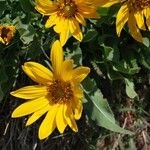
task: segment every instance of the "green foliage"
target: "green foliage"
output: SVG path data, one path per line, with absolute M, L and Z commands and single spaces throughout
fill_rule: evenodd
M 82 42 L 80 43 L 70 36 L 70 38 L 64 47 L 65 59 L 73 59 L 75 63 L 75 67 L 82 65 L 87 66 L 91 68 L 91 72 L 88 78 L 84 80 L 82 87 L 86 97 L 83 99 L 84 111 L 83 115 L 84 121 L 80 120 L 78 125 L 80 130 L 78 139 L 88 143 L 88 147 L 96 148 L 95 144 L 101 142 L 100 149 L 112 148 L 119 136 L 118 147 L 123 150 L 127 147 L 130 149 L 143 149 L 138 145 L 145 143 L 149 143 L 149 125 L 150 109 L 149 111 L 150 101 L 149 91 L 150 85 L 150 31 L 142 31 L 144 39 L 144 43 L 139 43 L 133 39 L 129 33 L 127 25 L 123 30 L 120 38 L 117 36 L 115 26 L 115 17 L 120 7 L 118 4 L 110 8 L 98 8 L 97 12 L 101 14 L 101 18 L 97 20 L 93 19 L 87 20 L 87 24 L 82 30 L 84 37 Z M 25 129 L 19 124 L 24 124 L 25 119 L 17 123 L 15 119 L 14 123 L 10 118 L 12 112 L 16 104 L 9 93 L 13 90 L 23 86 L 24 85 L 29 85 L 31 80 L 24 75 L 21 66 L 25 62 L 30 60 L 39 62 L 50 68 L 49 56 L 51 45 L 59 37 L 52 29 L 45 29 L 44 25 L 47 18 L 39 14 L 34 8 L 34 0 L 0 0 L 0 24 L 11 25 L 16 25 L 16 34 L 8 45 L 0 44 L 0 96 L 1 114 L 6 116 L 1 116 L 2 128 L 7 129 L 6 125 L 10 126 L 4 136 L 7 138 L 0 140 L 0 145 L 3 141 L 4 145 L 10 145 L 24 135 L 23 143 L 26 145 L 30 144 L 29 149 L 34 146 L 45 145 L 41 142 L 37 141 L 37 137 L 35 137 L 35 130 L 31 137 L 29 132 L 32 132 L 32 127 Z M 62 139 L 65 139 L 67 144 L 70 139 L 74 139 L 74 134 L 71 134 L 67 129 L 66 134 L 62 135 Z M 10 136 L 11 132 L 17 128 L 15 136 Z M 52 140 L 60 138 L 60 134 L 56 136 L 52 136 Z M 87 134 L 90 127 L 91 133 Z M 35 124 L 39 127 L 39 121 Z M 142 142 L 138 135 L 142 136 Z M 18 143 L 23 147 L 22 142 Z M 107 146 L 107 142 L 112 144 L 108 145 Z M 84 140 L 82 138 L 84 134 Z

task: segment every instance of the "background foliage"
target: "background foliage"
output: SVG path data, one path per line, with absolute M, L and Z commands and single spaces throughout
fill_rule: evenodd
M 88 78 L 84 81 L 82 86 L 85 92 L 84 105 L 84 111 L 82 117 L 78 122 L 79 132 L 75 134 L 68 128 L 62 136 L 56 131 L 47 139 L 43 141 L 38 141 L 37 134 L 38 126 L 43 118 L 31 126 L 25 127 L 26 117 L 19 119 L 11 119 L 11 113 L 22 100 L 17 100 L 9 95 L 10 91 L 17 89 L 25 85 L 29 85 L 32 81 L 22 72 L 21 65 L 30 60 L 39 62 L 48 67 L 49 67 L 49 53 L 51 45 L 59 36 L 52 29 L 45 29 L 44 25 L 47 18 L 39 14 L 34 8 L 34 1 L 30 0 L 0 0 L 0 24 L 15 25 L 17 29 L 17 32 L 9 45 L 0 44 L 0 148 L 5 150 L 10 149 L 20 150 L 51 149 L 82 149 L 119 149 L 123 150 L 128 149 L 134 150 L 139 149 L 150 149 L 150 116 L 149 111 L 150 101 L 150 82 L 150 34 L 147 30 L 143 32 L 144 38 L 144 43 L 142 44 L 135 41 L 130 35 L 127 26 L 123 30 L 120 38 L 117 37 L 115 29 L 115 16 L 120 6 L 116 5 L 108 9 L 100 8 L 97 11 L 101 14 L 101 18 L 98 20 L 87 20 L 87 26 L 82 28 L 84 38 L 81 44 L 71 37 L 64 47 L 66 58 L 73 58 L 76 64 L 79 65 L 89 66 L 91 68 L 91 72 Z

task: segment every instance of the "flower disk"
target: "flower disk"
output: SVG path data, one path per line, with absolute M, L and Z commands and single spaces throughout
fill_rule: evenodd
M 85 21 L 86 18 L 99 18 L 99 16 L 96 10 L 97 7 L 99 2 L 96 0 L 57 0 L 53 1 L 45 0 L 46 1 L 40 0 L 36 0 L 36 5 L 35 9 L 40 13 L 47 16 L 50 16 L 45 25 L 46 28 L 50 28 L 50 27 L 54 26 L 54 30 L 59 34 L 60 34 L 60 41 L 62 46 L 65 44 L 69 36 L 69 32 L 70 33 L 79 41 L 82 41 L 83 37 L 79 24 L 81 24 L 85 26 L 86 22 Z
M 10 41 L 14 35 L 14 34 L 16 30 L 15 26 L 8 26 L 0 25 L 0 42 L 6 45 L 8 45 Z
M 48 90 L 49 90 L 50 95 L 52 98 L 52 102 L 56 103 L 54 104 L 59 103 L 66 103 L 70 101 L 72 98 L 73 100 L 73 92 L 71 86 L 72 85 L 68 82 L 63 82 L 58 80 L 54 80 L 56 81 L 53 81 L 51 85 L 50 85 Z
M 141 11 L 146 8 L 149 7 L 150 7 L 150 0 L 129 0 L 128 3 L 129 6 L 131 11 L 133 10 L 136 11 Z
M 13 118 L 25 116 L 31 114 L 31 115 L 27 121 L 26 126 L 30 125 L 40 118 L 43 114 L 47 113 L 46 116 L 42 122 L 39 129 L 39 139 L 43 139 L 49 136 L 53 131 L 57 127 L 60 133 L 63 133 L 67 125 L 75 132 L 79 131 L 75 121 L 81 118 L 83 108 L 82 103 L 83 92 L 80 87 L 80 82 L 87 76 L 90 71 L 89 67 L 83 67 L 81 66 L 74 69 L 73 66 L 73 60 L 63 60 L 63 51 L 60 42 L 56 41 L 53 45 L 51 51 L 51 59 L 53 71 L 51 71 L 42 65 L 38 63 L 34 62 L 26 62 L 22 67 L 24 71 L 31 79 L 37 83 L 37 85 L 27 86 L 12 92 L 11 93 L 13 96 L 27 100 L 28 101 L 22 104 L 13 111 L 12 116 Z

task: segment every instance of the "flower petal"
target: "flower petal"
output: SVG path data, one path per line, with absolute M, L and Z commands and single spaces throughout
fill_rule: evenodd
M 72 101 L 72 108 L 74 113 L 74 117 L 77 121 L 78 120 L 81 118 L 83 107 L 81 100 L 78 98 L 74 98 Z
M 55 5 L 55 3 L 49 0 L 36 0 L 36 4 L 35 9 L 40 13 L 44 15 L 50 15 L 55 12 L 57 11 L 57 5 Z
M 64 107 L 64 116 L 67 123 L 74 132 L 78 132 L 78 128 L 76 123 L 74 117 L 70 104 L 65 104 Z
M 78 82 L 78 83 L 82 81 L 82 79 L 83 81 L 85 77 L 89 74 L 90 70 L 91 69 L 87 67 L 83 67 L 81 66 L 79 67 L 74 69 L 73 72 L 72 79 L 74 82 Z
M 95 4 L 97 4 L 97 6 L 104 7 L 109 7 L 115 4 L 120 2 L 120 0 L 94 0 Z
M 141 12 L 138 11 L 135 13 L 134 14 L 136 20 L 136 24 L 137 22 L 138 28 L 139 28 L 143 30 L 146 30 L 144 22 L 144 17 L 143 12 L 139 11 Z
M 81 42 L 83 38 L 82 32 L 81 32 L 79 24 L 76 19 L 73 18 L 69 20 L 69 28 L 71 33 L 74 37 L 75 38 L 79 41 Z
M 34 99 L 45 96 L 46 94 L 47 96 L 48 90 L 47 92 L 47 88 L 48 87 L 39 85 L 36 85 L 32 86 L 26 86 L 15 91 L 12 91 L 10 94 L 13 96 L 24 99 Z
M 130 31 L 131 34 L 133 38 L 140 42 L 143 42 L 142 36 L 140 32 L 140 31 L 136 25 L 136 21 L 134 15 L 131 13 L 128 20 L 128 24 Z
M 127 4 L 125 2 L 125 4 L 121 6 L 120 10 L 118 12 L 116 19 L 116 30 L 119 37 L 121 32 L 121 31 L 123 27 L 128 20 L 128 18 L 129 14 L 127 13 L 129 13 L 128 10 Z
M 42 122 L 39 129 L 39 139 L 43 139 L 49 136 L 53 131 L 56 127 L 56 121 L 55 120 L 56 114 L 58 110 L 58 105 L 54 105 L 52 109 L 48 111 L 48 114 L 47 112 L 46 116 Z
M 61 77 L 63 81 L 67 81 L 71 80 L 72 76 L 73 66 L 74 61 L 71 59 L 67 60 L 66 60 L 63 62 L 62 69 Z
M 34 62 L 26 62 L 22 67 L 22 68 L 27 75 L 34 81 L 41 84 L 49 84 L 51 81 L 53 77 L 53 75 L 51 71 L 42 65 L 38 63 Z
M 66 120 L 64 118 L 64 105 L 63 104 L 59 106 L 56 116 L 56 124 L 58 129 L 61 134 L 63 133 L 67 125 Z
M 79 23 L 80 23 L 85 26 L 86 24 L 86 22 L 84 18 L 80 13 L 76 13 L 75 17 Z
M 84 94 L 83 95 L 83 90 L 81 88 L 79 83 L 75 84 L 74 83 L 73 90 L 75 97 L 79 98 L 79 99 L 83 98 Z
M 33 113 L 29 118 L 26 123 L 26 126 L 28 126 L 35 122 L 37 120 L 49 110 L 50 110 L 52 106 L 48 105 L 39 110 Z
M 40 97 L 40 98 L 26 102 L 22 104 L 13 111 L 12 116 L 14 118 L 25 116 L 30 114 L 42 108 L 47 105 L 48 105 L 49 102 L 47 98 L 45 97 Z
M 146 23 L 148 27 L 149 31 L 150 29 L 150 8 L 146 8 L 145 10 L 144 8 L 144 14 L 146 19 Z
M 63 25 L 62 26 L 63 28 L 60 33 L 60 41 L 62 46 L 64 46 L 66 43 L 68 39 L 69 35 L 69 20 L 68 19 L 64 19 Z
M 54 74 L 57 79 L 60 78 L 62 66 L 63 60 L 63 50 L 61 45 L 59 41 L 57 39 L 57 42 L 56 40 L 52 46 L 51 51 L 51 60 Z

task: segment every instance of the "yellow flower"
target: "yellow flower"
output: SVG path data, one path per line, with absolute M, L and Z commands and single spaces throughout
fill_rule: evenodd
M 52 72 L 41 64 L 34 62 L 26 62 L 22 67 L 24 71 L 31 79 L 37 83 L 37 85 L 27 86 L 12 92 L 11 93 L 13 96 L 27 100 L 28 101 L 22 104 L 13 111 L 12 116 L 13 118 L 25 116 L 31 114 L 31 115 L 27 121 L 26 126 L 30 125 L 46 113 L 46 115 L 39 128 L 39 139 L 43 139 L 49 136 L 53 131 L 57 127 L 60 133 L 63 133 L 68 124 L 72 130 L 76 132 L 79 131 L 75 120 L 80 119 L 82 112 L 83 107 L 82 104 L 83 91 L 80 87 L 80 82 L 87 76 L 90 71 L 89 67 L 83 67 L 81 66 L 73 69 L 73 60 L 71 59 L 63 61 L 63 51 L 60 42 L 56 41 L 53 45 L 51 51 L 51 56 L 52 68 L 53 68 Z
M 8 45 L 10 41 L 14 35 L 15 31 L 16 31 L 16 27 L 14 26 L 10 26 L 0 25 L 0 42 L 6 45 Z
M 83 37 L 79 24 L 86 25 L 85 18 L 99 18 L 99 16 L 97 12 L 96 11 L 97 4 L 100 3 L 96 0 L 56 0 L 52 1 L 48 0 L 36 0 L 36 5 L 35 9 L 40 13 L 46 16 L 50 16 L 45 25 L 46 28 L 50 28 L 50 27 L 54 26 L 54 31 L 60 34 L 60 41 L 62 46 L 65 44 L 69 36 L 69 32 L 70 33 L 74 36 L 73 37 L 80 41 L 82 41 Z
M 104 7 L 108 7 L 116 3 L 120 3 L 120 1 L 122 5 L 117 15 L 116 22 L 116 30 L 119 37 L 121 32 L 121 31 L 125 24 L 128 23 L 129 29 L 131 34 L 133 38 L 140 42 L 143 42 L 142 36 L 140 32 L 140 29 L 143 30 L 149 29 L 150 31 L 150 0 L 102 0 L 100 6 Z

